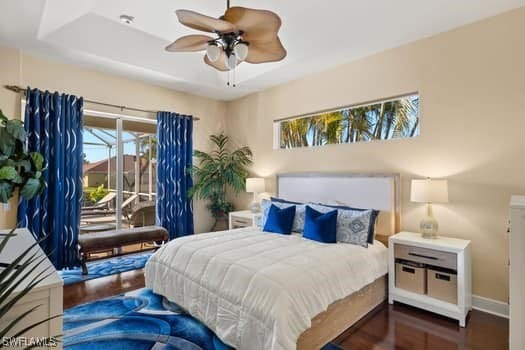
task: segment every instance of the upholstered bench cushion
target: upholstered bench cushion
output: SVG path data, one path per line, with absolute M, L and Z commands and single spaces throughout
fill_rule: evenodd
M 154 241 L 168 241 L 168 233 L 165 228 L 157 226 L 145 226 L 143 227 L 96 232 L 82 235 L 79 236 L 79 244 L 81 251 L 85 253 L 90 252 L 119 247 L 126 245 Z

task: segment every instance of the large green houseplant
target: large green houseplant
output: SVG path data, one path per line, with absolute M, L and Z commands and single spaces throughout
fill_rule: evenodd
M 25 147 L 26 135 L 22 121 L 18 120 L 10 120 L 0 111 L 0 203 L 11 203 L 11 210 L 16 210 L 16 203 L 18 194 L 26 199 L 30 199 L 41 193 L 44 187 L 44 180 L 42 175 L 44 158 L 39 152 L 27 152 Z
M 248 175 L 247 167 L 252 163 L 252 151 L 247 147 L 242 147 L 234 150 L 230 150 L 229 145 L 229 138 L 223 134 L 209 136 L 214 149 L 208 153 L 198 150 L 194 150 L 194 156 L 200 164 L 193 166 L 191 172 L 194 177 L 194 184 L 189 192 L 190 197 L 208 201 L 207 207 L 210 211 L 215 219 L 215 224 L 212 230 L 222 230 L 227 228 L 227 213 L 233 210 L 233 204 L 227 198 L 227 191 L 230 190 L 236 194 L 245 190 L 245 182 Z

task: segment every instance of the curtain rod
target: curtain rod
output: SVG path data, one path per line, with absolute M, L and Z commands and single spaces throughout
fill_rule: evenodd
M 156 111 L 148 110 L 130 107 L 125 106 L 121 106 L 113 104 L 85 99 L 84 100 L 85 102 L 98 105 L 109 107 L 117 108 L 121 110 L 121 111 L 126 110 L 141 112 L 155 114 L 158 112 Z M 26 89 L 23 88 L 15 85 L 4 85 L 4 89 L 5 88 L 16 93 L 20 93 L 21 94 L 26 95 Z M 197 121 L 201 119 L 193 116 L 193 121 Z

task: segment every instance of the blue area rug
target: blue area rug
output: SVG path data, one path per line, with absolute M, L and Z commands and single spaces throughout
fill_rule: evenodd
M 64 333 L 63 344 L 65 349 L 72 349 L 115 350 L 119 349 L 132 350 L 167 349 L 190 350 L 224 350 L 232 348 L 225 344 L 208 328 L 202 323 L 186 313 L 177 305 L 168 301 L 162 297 L 153 293 L 150 289 L 145 288 L 114 297 L 100 300 L 65 310 L 64 315 Z M 328 344 L 322 350 L 337 350 L 341 348 L 334 344 Z
M 138 254 L 112 258 L 87 263 L 88 271 L 88 275 L 83 275 L 80 267 L 68 270 L 61 270 L 59 273 L 64 281 L 64 285 L 67 285 L 87 280 L 103 277 L 128 271 L 143 268 L 149 258 L 153 254 L 150 252 Z

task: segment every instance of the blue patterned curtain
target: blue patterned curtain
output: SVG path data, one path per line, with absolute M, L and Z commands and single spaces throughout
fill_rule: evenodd
M 192 164 L 192 137 L 193 121 L 191 116 L 185 116 L 168 112 L 157 112 L 157 135 L 158 139 L 157 152 L 157 192 L 156 219 L 157 225 L 165 227 L 168 231 L 171 239 L 195 233 L 194 232 L 192 200 L 188 198 L 188 191 L 192 184 L 192 179 L 187 170 Z
M 44 251 L 49 254 L 50 259 L 57 269 L 78 266 L 77 246 L 80 220 L 80 215 L 82 196 L 82 171 L 83 155 L 82 151 L 83 99 L 70 95 L 32 90 L 28 88 L 26 97 L 25 126 L 28 137 L 27 145 L 29 150 L 40 152 L 44 157 L 44 170 L 43 174 L 46 186 L 42 194 L 29 201 L 23 200 L 19 203 L 18 214 L 18 221 L 22 227 L 27 227 L 37 239 L 44 238 L 41 244 Z

